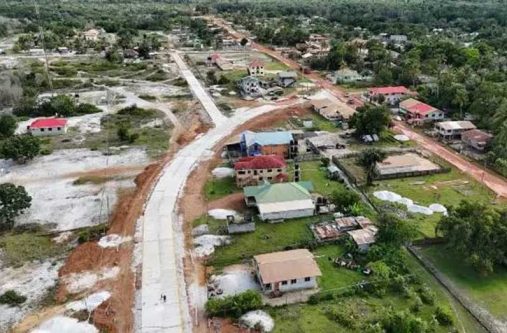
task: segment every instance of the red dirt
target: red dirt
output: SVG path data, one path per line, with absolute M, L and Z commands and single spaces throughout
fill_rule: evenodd
M 234 193 L 219 199 L 213 201 L 209 203 L 208 204 L 208 209 L 214 209 L 219 208 L 236 210 L 237 211 L 241 211 L 245 209 L 246 207 L 243 194 L 244 193 L 240 192 L 238 193 Z

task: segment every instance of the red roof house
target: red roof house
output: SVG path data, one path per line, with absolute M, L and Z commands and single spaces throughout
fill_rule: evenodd
M 260 59 L 256 58 L 252 60 L 248 66 L 248 74 L 252 76 L 255 76 L 264 75 L 264 64 Z
M 445 116 L 444 112 L 432 106 L 412 98 L 408 98 L 410 99 L 405 100 L 400 103 L 400 112 L 406 115 L 407 118 L 410 119 L 424 121 L 429 121 L 442 120 Z
M 28 132 L 32 134 L 37 136 L 52 135 L 56 135 L 66 133 L 67 129 L 67 123 L 68 123 L 67 119 L 61 118 L 41 118 L 32 122 L 27 128 Z
M 282 157 L 277 155 L 258 155 L 260 156 L 243 157 L 234 164 L 234 168 L 236 171 L 236 182 L 238 187 L 241 187 L 249 185 L 256 185 L 265 181 L 272 182 L 282 182 L 287 180 L 288 178 L 286 174 L 287 169 L 287 165 Z
M 385 87 L 377 87 L 368 89 L 367 97 L 372 101 L 373 101 L 380 96 L 384 96 L 384 101 L 392 105 L 396 104 L 405 96 L 412 94 L 412 92 L 403 86 L 389 86 Z

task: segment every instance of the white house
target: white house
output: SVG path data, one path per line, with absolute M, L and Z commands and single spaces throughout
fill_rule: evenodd
M 67 132 L 67 120 L 62 118 L 42 118 L 34 121 L 27 127 L 27 131 L 32 135 L 37 136 L 51 136 L 63 134 Z
M 251 76 L 263 76 L 264 74 L 264 68 L 265 70 L 264 64 L 261 60 L 257 59 L 253 59 L 248 66 L 248 74 Z
M 304 289 L 312 289 L 317 287 L 317 277 L 322 275 L 322 274 L 311 252 L 306 249 L 297 249 L 294 250 L 270 253 L 254 256 L 254 262 L 255 270 L 263 292 L 267 293 L 276 292 L 274 293 L 287 292 Z
M 477 128 L 472 122 L 468 121 L 444 121 L 435 124 L 435 129 L 440 137 L 444 139 L 461 139 L 461 134 L 467 131 L 472 130 Z

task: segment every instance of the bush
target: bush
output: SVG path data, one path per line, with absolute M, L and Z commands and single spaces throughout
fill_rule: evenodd
M 12 306 L 20 305 L 21 304 L 25 302 L 27 298 L 25 296 L 19 295 L 16 291 L 12 290 L 7 290 L 4 294 L 0 295 L 0 304 L 6 304 Z
M 424 304 L 430 305 L 434 305 L 435 301 L 435 295 L 433 291 L 427 287 L 421 287 L 423 288 L 419 288 L 418 292 L 421 299 Z
M 106 228 L 104 224 L 103 224 L 91 227 L 79 231 L 78 236 L 78 243 L 81 244 L 90 241 L 95 241 L 100 239 L 105 233 Z
M 12 159 L 19 163 L 24 163 L 32 159 L 39 154 L 41 147 L 41 142 L 39 138 L 28 135 L 19 135 L 17 136 L 13 136 L 3 141 L 0 147 L 0 153 L 2 157 L 8 159 Z
M 16 119 L 11 115 L 2 115 L 0 118 L 0 138 L 7 138 L 13 136 L 15 132 L 17 126 L 16 125 Z
M 136 105 L 134 104 L 132 105 L 124 108 L 118 111 L 118 115 L 123 115 L 136 117 L 149 118 L 156 116 L 156 112 L 153 110 L 140 108 Z
M 443 326 L 449 326 L 453 324 L 453 319 L 450 313 L 446 310 L 439 306 L 436 310 L 435 313 L 435 317 L 439 324 Z
M 341 188 L 343 189 L 333 191 L 331 195 L 331 199 L 332 203 L 336 205 L 337 210 L 344 212 L 348 212 L 354 205 L 360 202 L 360 198 L 358 194 L 352 191 L 345 188 Z
M 236 318 L 249 311 L 260 308 L 262 304 L 261 296 L 257 291 L 249 290 L 233 296 L 228 296 L 221 298 L 213 298 L 208 300 L 205 307 L 208 316 L 220 316 L 224 317 L 228 316 Z
M 421 311 L 423 304 L 420 297 L 416 295 L 414 303 L 410 306 L 410 311 L 413 313 L 417 313 Z
M 76 109 L 76 114 L 81 115 L 88 114 L 97 113 L 101 112 L 101 109 L 100 109 L 94 105 L 86 103 L 81 103 L 83 104 L 79 104 Z

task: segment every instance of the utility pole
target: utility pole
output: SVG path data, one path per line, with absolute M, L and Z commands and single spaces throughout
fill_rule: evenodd
M 47 79 L 51 94 L 53 94 L 53 87 L 49 72 L 49 64 L 48 57 L 45 45 L 44 31 L 41 24 L 41 18 L 38 3 L 37 5 L 36 0 L 33 0 L 33 2 L 38 22 L 39 33 L 43 50 L 45 61 L 45 69 L 46 79 Z

